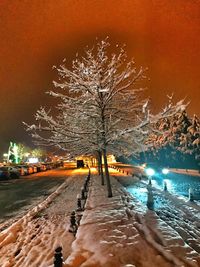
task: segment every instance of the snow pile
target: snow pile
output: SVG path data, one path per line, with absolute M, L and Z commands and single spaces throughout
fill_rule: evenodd
M 100 182 L 96 176 L 92 181 L 89 198 L 87 204 L 76 238 L 72 245 L 72 253 L 67 259 L 64 266 L 83 267 L 94 266 L 98 267 L 102 266 L 106 267 L 113 266 L 117 267 L 134 266 L 154 267 L 159 266 L 193 266 L 197 267 L 200 259 L 199 254 L 186 244 L 177 232 L 166 223 L 159 218 L 153 211 L 149 211 L 140 204 L 130 195 L 123 188 L 115 179 L 112 179 L 114 198 L 106 198 L 106 191 L 105 187 L 100 186 Z

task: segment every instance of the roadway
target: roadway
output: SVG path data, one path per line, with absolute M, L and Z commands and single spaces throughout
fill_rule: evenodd
M 4 181 L 0 181 L 0 224 L 13 218 L 17 219 L 27 212 L 30 209 L 43 200 L 54 191 L 60 184 L 64 182 L 65 179 L 71 175 L 73 169 L 67 168 L 58 168 L 60 169 L 50 170 L 45 172 L 41 172 L 37 173 L 27 176 L 23 176 L 19 179 Z

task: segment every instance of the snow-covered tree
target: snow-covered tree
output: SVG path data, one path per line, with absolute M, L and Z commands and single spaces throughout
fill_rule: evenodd
M 147 144 L 152 147 L 153 153 L 161 160 L 166 161 L 166 162 L 170 160 L 177 163 L 177 161 L 183 165 L 187 160 L 190 165 L 192 164 L 190 162 L 198 160 L 200 157 L 200 123 L 198 118 L 195 114 L 192 119 L 188 115 L 185 110 L 176 114 L 171 117 L 166 119 L 162 119 L 153 126 L 158 130 L 151 134 L 146 141 Z
M 52 115 L 52 112 L 42 108 L 36 113 L 36 120 L 38 120 L 38 125 L 26 126 L 40 145 L 54 145 L 66 150 L 74 155 L 87 154 L 94 154 L 98 153 L 103 155 L 106 180 L 108 188 L 108 196 L 111 197 L 112 193 L 107 162 L 107 153 L 110 152 L 117 154 L 131 153 L 135 150 L 143 148 L 145 137 L 154 129 L 150 126 L 162 118 L 166 118 L 181 110 L 185 107 L 183 100 L 173 105 L 171 99 L 164 109 L 156 115 L 152 115 L 149 110 L 148 100 L 142 98 L 141 93 L 143 92 L 142 81 L 146 78 L 145 73 L 146 69 L 142 67 L 136 69 L 134 60 L 128 61 L 125 50 L 122 48 L 115 47 L 119 52 L 111 54 L 108 52 L 109 42 L 105 40 L 100 42 L 92 49 L 86 49 L 85 56 L 81 57 L 77 56 L 73 62 L 71 69 L 67 68 L 64 61 L 57 69 L 59 77 L 58 81 L 54 81 L 54 86 L 58 90 L 49 92 L 51 96 L 59 99 L 59 103 L 55 112 L 58 115 Z

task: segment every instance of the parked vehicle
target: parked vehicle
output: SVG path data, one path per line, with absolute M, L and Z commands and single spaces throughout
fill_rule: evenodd
M 10 178 L 10 174 L 8 170 L 8 168 L 7 168 L 3 166 L 4 167 L 0 167 L 0 180 L 9 179 Z
M 20 176 L 24 176 L 26 174 L 25 167 L 20 165 L 16 165 L 15 167 L 17 168 L 20 174 Z
M 41 171 L 46 171 L 47 169 L 45 165 L 43 164 L 40 165 Z
M 44 165 L 46 168 L 46 170 L 51 170 L 53 167 L 51 163 L 45 163 L 41 165 Z
M 37 166 L 33 165 L 32 164 L 33 169 L 33 172 L 36 173 L 37 171 Z
M 24 175 L 27 175 L 31 174 L 31 168 L 30 170 L 29 166 L 25 165 L 17 165 L 20 167 L 24 169 Z
M 33 174 L 34 173 L 34 169 L 32 165 L 27 165 L 29 172 L 29 174 Z
M 13 179 L 19 178 L 20 176 L 20 172 L 16 167 L 12 166 L 7 166 L 8 170 L 10 174 L 10 178 Z
M 7 179 L 15 179 L 20 177 L 20 173 L 18 169 L 16 167 L 10 166 L 2 166 L 4 167 L 0 167 L 1 171 L 1 177 Z
M 38 172 L 37 171 L 37 167 L 34 165 L 29 165 L 29 168 L 31 168 L 31 171 L 34 173 Z
M 84 161 L 82 160 L 77 160 L 77 168 L 83 168 L 84 166 Z
M 45 166 L 42 164 L 36 164 L 35 166 L 34 164 L 34 169 L 38 171 L 36 172 L 46 171 L 46 166 Z

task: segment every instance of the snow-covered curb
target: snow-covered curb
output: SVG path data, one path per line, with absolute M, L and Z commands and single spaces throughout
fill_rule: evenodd
M 169 170 L 173 172 L 183 174 L 195 176 L 200 176 L 200 171 L 191 169 L 184 169 L 170 168 Z

